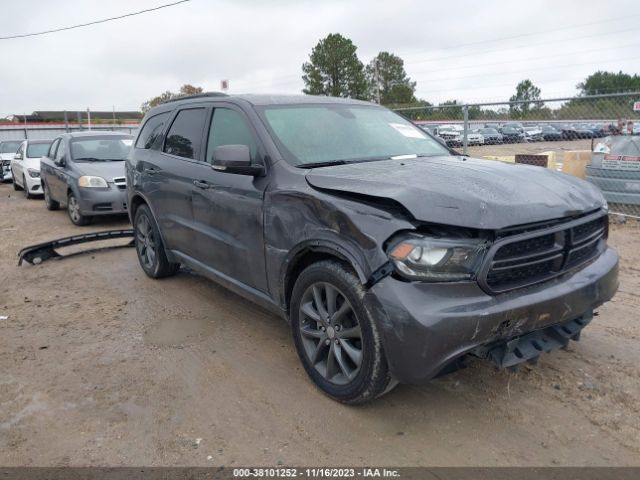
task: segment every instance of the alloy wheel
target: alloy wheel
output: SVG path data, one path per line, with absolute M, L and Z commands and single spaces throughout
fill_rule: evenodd
M 153 230 L 149 218 L 144 214 L 139 217 L 136 227 L 136 246 L 139 257 L 145 268 L 149 269 L 153 268 L 156 256 L 156 247 Z
M 68 208 L 69 214 L 73 222 L 75 223 L 79 222 L 81 217 L 79 204 L 75 196 L 71 195 L 68 202 Z
M 310 363 L 327 381 L 339 385 L 343 385 L 352 381 L 360 370 L 363 360 L 363 347 L 361 327 L 351 305 L 344 294 L 337 287 L 325 282 L 317 282 L 308 287 L 303 296 L 300 305 L 299 316 L 300 320 L 299 325 L 304 350 Z

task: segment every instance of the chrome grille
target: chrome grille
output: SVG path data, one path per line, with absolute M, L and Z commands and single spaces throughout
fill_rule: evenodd
M 599 212 L 579 219 L 531 231 L 524 229 L 522 233 L 501 238 L 490 249 L 485 265 L 479 276 L 479 281 L 482 287 L 491 293 L 500 293 L 542 282 L 583 265 L 601 253 L 605 248 L 608 229 L 608 217 Z

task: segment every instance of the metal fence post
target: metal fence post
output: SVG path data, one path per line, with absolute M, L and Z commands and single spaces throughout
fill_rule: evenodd
M 468 154 L 468 133 L 469 129 L 468 114 L 468 105 L 464 105 L 463 108 L 464 121 L 463 140 L 463 154 L 466 155 Z

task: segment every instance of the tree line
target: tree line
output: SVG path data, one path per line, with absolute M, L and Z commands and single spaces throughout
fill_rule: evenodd
M 338 33 L 331 33 L 319 41 L 312 49 L 307 61 L 302 64 L 303 94 L 354 98 L 376 102 L 392 108 L 411 107 L 423 107 L 406 112 L 407 116 L 417 120 L 437 120 L 441 117 L 448 119 L 462 119 L 464 101 L 448 100 L 435 105 L 423 99 L 415 98 L 416 84 L 406 73 L 404 60 L 393 52 L 381 51 L 365 65 L 358 57 L 356 45 L 351 40 Z M 578 91 L 577 97 L 552 109 L 542 101 L 541 89 L 527 78 L 517 83 L 515 94 L 508 99 L 514 104 L 494 109 L 483 107 L 468 107 L 469 119 L 530 119 L 609 118 L 633 115 L 631 98 L 619 98 L 584 101 L 579 98 L 597 94 L 630 91 L 640 91 L 640 75 L 631 75 L 621 72 L 597 71 L 576 86 Z M 167 91 L 143 103 L 140 109 L 144 112 L 165 101 L 180 96 L 202 93 L 203 89 L 186 83 L 177 93 Z

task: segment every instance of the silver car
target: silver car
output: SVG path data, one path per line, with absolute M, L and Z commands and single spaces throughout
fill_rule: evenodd
M 71 222 L 79 226 L 89 224 L 94 216 L 127 213 L 124 161 L 129 153 L 133 139 L 131 135 L 112 132 L 84 132 L 64 134 L 54 140 L 46 156 L 42 158 L 40 163 L 41 179 L 47 210 L 57 210 L 61 204 L 66 205 Z

